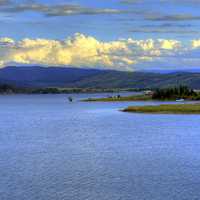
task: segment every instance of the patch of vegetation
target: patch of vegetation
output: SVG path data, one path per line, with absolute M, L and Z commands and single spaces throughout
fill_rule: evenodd
M 166 105 L 150 106 L 132 106 L 127 108 L 121 111 L 127 112 L 144 113 L 156 113 L 160 114 L 164 113 L 169 114 L 200 114 L 200 104 L 164 104 Z
M 192 100 L 196 100 L 200 99 L 200 95 L 198 93 L 194 92 L 194 90 L 189 88 L 186 86 L 181 86 L 177 87 L 173 87 L 169 88 L 157 89 L 153 92 L 152 99 L 159 100 L 170 100 L 183 99 Z
M 27 93 L 28 92 L 27 89 L 23 88 L 18 88 L 18 87 L 6 84 L 0 84 L 0 94 L 7 94 L 22 93 Z
M 178 87 L 173 87 L 169 88 L 157 89 L 153 91 L 149 91 L 150 93 L 140 95 L 134 96 L 136 95 L 130 96 L 124 96 L 126 97 L 118 96 L 113 96 L 101 98 L 90 98 L 82 101 L 88 101 L 86 102 L 93 101 L 107 102 L 116 101 L 145 101 L 150 100 L 169 101 L 181 99 L 184 100 L 200 100 L 200 93 L 195 92 L 194 90 L 189 88 L 186 86 L 180 86 Z
M 89 98 L 82 101 L 87 102 L 111 102 L 115 101 L 113 102 L 118 101 L 145 101 L 152 100 L 152 97 L 147 95 L 138 95 L 128 96 L 124 96 L 116 95 L 118 96 L 113 96 L 102 98 Z
M 123 88 L 124 89 L 118 88 L 73 88 L 55 87 L 44 87 L 40 88 L 26 87 L 19 87 L 14 85 L 4 84 L 0 84 L 0 94 L 13 94 L 17 93 L 32 94 L 61 94 L 80 93 L 113 93 L 129 91 L 140 91 L 140 89 L 128 88 L 127 89 Z

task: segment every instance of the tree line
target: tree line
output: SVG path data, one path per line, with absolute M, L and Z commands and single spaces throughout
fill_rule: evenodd
M 153 92 L 152 99 L 159 99 L 164 100 L 177 99 L 181 98 L 186 99 L 195 99 L 199 98 L 199 94 L 194 91 L 195 90 L 188 88 L 190 87 L 184 86 L 177 86 L 179 87 L 175 87 L 167 88 L 157 89 Z

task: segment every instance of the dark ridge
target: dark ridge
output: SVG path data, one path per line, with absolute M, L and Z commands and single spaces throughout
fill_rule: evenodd
M 14 85 L 20 87 L 33 87 L 37 88 L 42 87 L 42 88 L 49 87 L 56 87 L 79 88 L 140 88 L 138 89 L 147 88 L 155 88 L 170 87 L 180 85 L 185 85 L 191 88 L 200 89 L 200 72 L 174 72 L 169 73 L 147 72 L 130 72 L 110 70 L 86 69 L 82 68 L 46 67 L 32 66 L 18 67 L 14 67 L 11 66 L 0 69 L 0 84 L 9 84 Z

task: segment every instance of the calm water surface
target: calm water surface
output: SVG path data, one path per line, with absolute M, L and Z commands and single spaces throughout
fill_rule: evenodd
M 173 115 L 131 114 L 118 111 L 129 105 L 135 105 L 150 104 L 146 102 L 99 103 L 87 103 L 77 101 L 89 95 L 76 95 L 76 101 L 72 103 L 67 102 L 67 95 L 14 95 L 12 96 L 0 96 L 0 200 L 196 200 L 200 199 L 200 115 Z M 155 101 L 150 103 L 157 104 Z

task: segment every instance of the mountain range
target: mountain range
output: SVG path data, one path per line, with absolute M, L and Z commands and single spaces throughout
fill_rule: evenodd
M 147 71 L 149 72 L 129 72 L 125 71 L 105 70 L 90 69 L 78 68 L 47 67 L 29 66 L 19 67 L 9 66 L 11 67 L 0 68 L 0 84 L 9 84 L 21 87 L 43 88 L 48 87 L 54 87 L 77 88 L 141 88 L 153 88 L 168 87 L 176 85 L 186 85 L 192 88 L 196 89 L 200 89 L 200 72 L 196 71 L 179 71 L 162 73 L 158 71 L 154 72 Z

